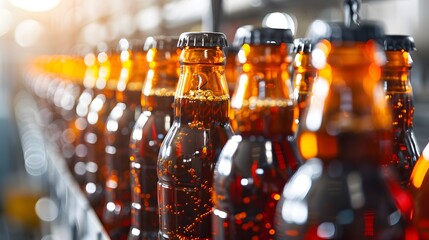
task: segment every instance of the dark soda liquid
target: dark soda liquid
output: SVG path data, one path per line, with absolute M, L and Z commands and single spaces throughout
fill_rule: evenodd
M 85 183 L 84 191 L 98 216 L 101 217 L 105 203 L 104 194 L 104 186 L 106 175 L 105 152 L 105 133 L 107 117 L 116 102 L 113 97 L 114 95 L 114 91 L 109 89 L 105 89 L 102 94 L 96 96 L 91 103 L 87 117 L 88 125 L 84 134 L 85 144 L 87 148 L 87 156 L 85 160 L 86 164 L 85 175 Z
M 227 142 L 219 158 L 215 172 L 214 198 L 215 202 L 213 220 L 213 239 L 273 239 L 275 233 L 273 221 L 276 207 L 285 183 L 297 168 L 299 164 L 296 151 L 296 147 L 293 141 L 292 130 L 294 106 L 286 100 L 257 100 L 255 109 L 250 109 L 248 105 L 234 111 L 234 117 L 231 124 L 236 124 L 239 130 L 240 136 L 235 136 Z
M 407 229 L 406 221 L 395 202 L 395 198 L 390 191 L 385 175 L 378 164 L 384 153 L 380 150 L 390 146 L 383 146 L 389 138 L 389 132 L 384 130 L 377 130 L 372 132 L 343 132 L 334 137 L 328 134 L 318 133 L 318 143 L 327 142 L 331 143 L 331 149 L 326 151 L 319 149 L 325 153 L 333 153 L 330 158 L 313 158 L 309 160 L 301 167 L 297 171 L 285 187 L 277 209 L 276 222 L 276 239 L 406 239 Z
M 389 161 L 388 165 L 396 166 L 400 183 L 404 187 L 406 187 L 409 181 L 414 165 L 418 158 L 420 153 L 419 150 L 412 127 L 413 127 L 413 121 L 414 107 L 413 98 L 410 93 L 388 91 L 385 98 L 389 101 L 388 106 L 391 106 L 392 116 L 392 126 L 393 152 Z
M 141 91 L 136 91 L 126 90 L 124 94 L 127 96 L 127 101 L 116 104 L 110 113 L 106 122 L 106 126 L 105 139 L 106 143 L 105 152 L 106 159 L 105 160 L 106 169 L 105 196 L 105 201 L 103 217 L 103 223 L 109 235 L 112 239 L 127 239 L 128 234 L 131 223 L 131 190 L 130 186 L 129 149 L 130 135 L 136 119 L 136 112 L 142 112 L 139 107 Z
M 131 154 L 130 159 L 132 198 L 131 209 L 132 221 L 130 233 L 128 239 L 158 239 L 159 221 L 157 195 L 157 163 L 160 146 L 173 122 L 173 106 L 174 97 L 174 92 L 166 96 L 162 96 L 152 95 L 147 97 L 149 105 L 154 107 L 151 111 L 147 110 L 142 113 L 135 124 L 130 143 Z
M 233 134 L 229 124 L 228 118 L 229 98 L 212 97 L 210 91 L 206 91 L 206 95 L 197 95 L 197 97 L 184 97 L 175 99 L 175 120 L 161 147 L 158 162 L 158 195 L 160 222 L 159 239 L 211 239 L 211 218 L 213 203 L 211 196 L 213 191 L 213 171 L 220 152 L 226 142 Z

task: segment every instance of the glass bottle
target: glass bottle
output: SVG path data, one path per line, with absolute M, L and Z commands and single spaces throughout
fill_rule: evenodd
M 180 60 L 181 70 L 178 84 L 174 100 L 174 117 L 173 124 L 161 145 L 157 164 L 158 186 L 158 198 L 160 222 L 159 233 L 159 239 L 211 239 L 211 216 L 213 204 L 211 197 L 213 189 L 213 171 L 220 152 L 224 145 L 233 134 L 228 118 L 230 103 L 227 84 L 225 78 L 225 55 L 224 51 L 227 46 L 226 36 L 222 33 L 206 32 L 190 32 L 181 34 L 178 44 L 182 49 Z
M 311 60 L 311 53 L 312 47 L 311 40 L 307 38 L 301 38 L 294 41 L 294 48 L 295 55 L 293 63 L 293 80 L 294 88 L 293 95 L 298 111 L 296 121 L 298 124 L 300 120 L 307 105 L 307 99 L 310 97 L 313 86 L 314 80 L 318 71 L 313 66 Z
M 159 149 L 163 140 L 173 121 L 173 109 L 174 95 L 179 77 L 179 61 L 180 49 L 177 47 L 178 37 L 157 36 L 146 38 L 145 48 L 149 65 L 148 73 L 141 92 L 141 106 L 143 111 L 138 118 L 131 134 L 130 147 L 131 190 L 132 190 L 131 201 L 131 228 L 128 237 L 129 240 L 148 239 L 158 239 L 159 222 L 157 196 L 157 171 L 156 171 Z
M 381 42 L 383 34 L 382 28 L 375 24 L 362 22 L 358 28 L 354 27 L 348 28 L 342 24 L 326 23 L 319 20 L 312 24 L 309 32 L 314 42 L 318 42 L 312 52 L 312 63 L 318 70 L 318 76 L 314 83 L 314 89 L 309 104 L 300 124 L 297 139 L 299 153 L 306 162 L 297 171 L 285 186 L 276 214 L 276 239 L 407 239 L 407 222 L 396 204 L 396 200 L 390 190 L 395 183 L 400 188 L 398 183 L 389 180 L 379 162 L 387 158 L 390 147 L 391 115 L 387 108 L 380 79 L 384 55 L 377 41 Z
M 294 131 L 294 107 L 288 70 L 290 62 L 289 54 L 293 41 L 291 29 L 256 28 L 251 30 L 249 35 L 244 37 L 242 46 L 238 56 L 242 68 L 237 87 L 231 100 L 231 124 L 236 135 L 227 142 L 220 155 L 214 173 L 214 187 L 213 200 L 214 204 L 213 225 L 213 239 L 273 239 L 275 231 L 273 223 L 276 206 L 285 183 L 297 168 L 299 164 L 293 139 Z
M 87 121 L 87 126 L 84 133 L 84 141 L 86 149 L 86 154 L 84 158 L 85 166 L 85 185 L 83 190 L 100 219 L 105 205 L 104 194 L 104 185 L 106 177 L 105 150 L 105 135 L 107 118 L 110 112 L 116 103 L 115 98 L 115 90 L 121 70 L 120 53 L 119 49 L 109 50 L 106 44 L 106 48 L 101 50 L 97 55 L 98 69 L 98 76 L 95 82 L 94 91 L 94 97 L 89 106 L 88 112 L 86 117 Z
M 140 103 L 140 95 L 142 87 L 147 71 L 146 53 L 143 49 L 143 44 L 138 40 L 130 41 L 124 38 L 119 41 L 120 57 L 122 66 L 116 89 L 116 104 L 111 111 L 106 120 L 105 143 L 105 153 L 106 179 L 104 189 L 105 202 L 102 221 L 107 232 L 112 239 L 126 239 L 128 235 L 129 229 L 131 222 L 131 196 L 130 179 L 129 156 L 129 142 L 131 131 L 137 117 L 141 112 Z
M 74 120 L 69 123 L 69 129 L 72 129 L 75 135 L 75 139 L 73 142 L 74 152 L 72 157 L 68 162 L 69 167 L 79 185 L 83 188 L 85 184 L 86 158 L 88 150 L 85 144 L 84 136 L 85 130 L 88 125 L 87 118 L 87 114 L 89 110 L 89 106 L 94 97 L 94 91 L 95 83 L 98 77 L 98 72 L 97 53 L 91 51 L 84 55 L 84 62 L 86 67 L 83 79 L 83 88 L 84 88 L 77 101 L 75 110 L 76 116 Z
M 407 186 L 413 167 L 419 156 L 420 150 L 414 135 L 413 126 L 414 102 L 410 77 L 410 73 L 413 63 L 410 52 L 415 50 L 414 40 L 411 36 L 397 35 L 386 35 L 384 38 L 384 46 L 386 57 L 386 63 L 383 67 L 382 74 L 382 79 L 389 107 L 392 114 L 392 135 L 393 151 L 388 164 L 396 167 L 398 174 L 398 178 L 404 188 Z

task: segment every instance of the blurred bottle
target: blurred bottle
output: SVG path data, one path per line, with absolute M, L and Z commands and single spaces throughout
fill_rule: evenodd
M 411 173 L 420 153 L 419 147 L 415 138 L 413 126 L 414 102 L 410 77 L 410 73 L 413 63 L 410 52 L 415 50 L 414 40 L 410 36 L 396 35 L 387 35 L 384 39 L 384 46 L 386 57 L 386 63 L 383 67 L 382 75 L 382 79 L 389 107 L 392 114 L 392 128 L 393 152 L 388 164 L 397 167 L 399 180 L 404 188 L 407 186 Z
M 319 20 L 312 24 L 309 33 L 313 40 L 319 40 L 312 53 L 312 61 L 319 74 L 315 82 L 312 98 L 302 119 L 297 137 L 298 150 L 306 163 L 301 166 L 285 186 L 281 199 L 278 205 L 276 219 L 276 239 L 408 239 L 409 235 L 407 223 L 397 205 L 388 185 L 396 182 L 387 182 L 386 175 L 382 173 L 381 161 L 387 158 L 391 143 L 390 135 L 391 129 L 391 116 L 387 108 L 380 79 L 383 60 L 383 53 L 377 41 L 381 42 L 383 30 L 375 24 L 363 23 L 357 28 L 348 28 L 341 24 L 325 23 Z
M 302 116 L 304 111 L 307 106 L 307 99 L 311 96 L 314 80 L 317 74 L 317 70 L 313 66 L 311 60 L 311 53 L 312 47 L 311 40 L 304 38 L 294 40 L 294 48 L 295 55 L 293 63 L 293 78 L 294 90 L 293 94 L 297 109 L 298 113 L 297 112 L 296 122 L 298 123 Z
M 224 73 L 225 67 L 225 50 L 227 43 L 225 35 L 221 33 L 205 32 L 189 32 L 181 35 L 177 46 L 183 48 L 180 58 L 181 72 L 174 100 L 174 122 L 161 145 L 158 160 L 157 170 L 158 174 L 158 199 L 160 219 L 159 239 L 211 239 L 211 216 L 213 204 L 211 197 L 213 186 L 213 173 L 215 164 L 221 150 L 226 142 L 233 135 L 228 118 L 230 101 Z
M 412 213 L 411 218 L 413 225 L 417 228 L 419 235 L 420 239 L 429 239 L 429 204 L 428 206 L 429 198 L 429 143 L 424 149 L 421 155 L 416 163 L 411 175 L 408 189 L 409 189 L 413 199 L 413 209 Z
M 83 79 L 83 90 L 77 100 L 75 111 L 76 115 L 75 119 L 69 122 L 69 126 L 76 138 L 70 142 L 74 147 L 73 154 L 69 159 L 66 158 L 70 169 L 78 183 L 83 189 L 85 185 L 86 160 L 88 149 L 85 143 L 85 131 L 88 125 L 87 116 L 89 110 L 89 106 L 94 97 L 95 87 L 95 83 L 98 77 L 98 73 L 97 52 L 90 51 L 84 55 L 84 62 L 86 67 Z
M 105 196 L 105 202 L 102 221 L 109 235 L 113 239 L 126 239 L 128 235 L 131 219 L 130 211 L 131 197 L 130 179 L 129 156 L 129 145 L 130 135 L 136 119 L 141 114 L 140 100 L 141 90 L 147 71 L 146 53 L 143 49 L 143 43 L 136 40 L 130 41 L 122 38 L 119 42 L 120 58 L 122 66 L 116 91 L 116 105 L 109 114 L 106 122 L 105 141 L 105 163 L 106 167 Z
M 131 225 L 128 239 L 158 239 L 159 222 L 157 198 L 157 173 L 156 169 L 159 149 L 163 140 L 173 121 L 173 109 L 174 95 L 179 77 L 179 59 L 180 51 L 177 47 L 178 37 L 173 37 L 159 36 L 157 37 L 151 37 L 146 39 L 145 48 L 149 65 L 148 73 L 141 92 L 141 104 L 143 112 L 139 116 L 131 134 L 130 147 L 131 187 L 132 193 L 131 216 L 132 214 Z
M 106 174 L 105 135 L 107 118 L 116 103 L 115 98 L 115 91 L 121 70 L 120 53 L 120 49 L 110 50 L 105 44 L 104 48 L 100 48 L 97 56 L 98 68 L 98 76 L 95 82 L 94 91 L 94 97 L 89 106 L 88 113 L 86 117 L 88 123 L 84 133 L 84 142 L 87 150 L 85 160 L 85 181 L 84 192 L 95 210 L 98 216 L 101 216 L 105 205 L 104 194 L 104 185 L 106 181 Z
M 226 55 L 226 59 L 225 72 L 229 93 L 231 97 L 233 93 L 236 85 L 236 82 L 239 76 L 238 65 L 239 65 L 236 60 L 238 53 L 240 49 L 243 44 L 243 40 L 245 36 L 248 36 L 249 32 L 253 27 L 254 26 L 248 25 L 244 25 L 246 26 L 239 27 L 236 31 L 232 45 L 228 46 L 228 50 Z
M 295 146 L 293 140 L 294 111 L 288 67 L 290 63 L 288 57 L 293 41 L 292 32 L 288 29 L 257 28 L 252 30 L 243 40 L 244 44 L 239 53 L 239 59 L 242 69 L 238 84 L 231 101 L 231 124 L 236 135 L 229 140 L 221 152 L 214 173 L 214 191 L 213 239 L 251 239 L 255 238 L 272 239 L 275 233 L 273 224 L 275 209 L 285 183 L 299 165 Z

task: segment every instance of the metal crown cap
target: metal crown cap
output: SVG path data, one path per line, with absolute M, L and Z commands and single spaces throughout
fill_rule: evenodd
M 216 32 L 185 32 L 180 35 L 177 45 L 177 47 L 183 48 L 186 47 L 219 47 L 224 48 L 228 47 L 228 45 L 226 37 L 224 33 Z
M 294 51 L 295 53 L 300 52 L 308 53 L 311 52 L 313 44 L 312 43 L 311 39 L 307 38 L 299 38 L 294 40 Z
M 286 29 L 264 28 L 255 28 L 253 29 L 248 29 L 247 33 L 243 32 L 239 37 L 239 39 L 233 41 L 238 42 L 243 44 L 245 43 L 254 45 L 273 44 L 278 45 L 282 43 L 293 43 L 294 39 L 291 29 Z
M 417 50 L 416 49 L 415 43 L 413 37 L 406 35 L 385 35 L 384 38 L 384 50 L 387 51 L 396 51 L 403 50 L 408 52 L 413 51 Z
M 143 50 L 147 51 L 152 48 L 157 48 L 155 49 L 162 50 L 173 51 L 177 49 L 178 48 L 177 43 L 179 39 L 177 36 L 169 36 L 159 35 L 161 36 L 157 36 L 147 37 L 145 42 Z
M 310 25 L 308 33 L 308 37 L 312 40 L 312 43 L 316 43 L 323 39 L 325 39 L 331 42 L 365 42 L 371 40 L 376 40 L 379 44 L 383 44 L 384 30 L 382 26 L 376 22 L 361 22 L 360 26 L 352 27 L 346 27 L 343 23 L 337 22 L 328 22 L 317 20 Z

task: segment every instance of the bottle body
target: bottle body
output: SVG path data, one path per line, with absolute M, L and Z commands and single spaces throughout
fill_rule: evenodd
M 163 140 L 173 122 L 173 114 L 172 107 L 174 96 L 161 96 L 159 97 L 154 97 L 158 103 L 164 102 L 165 110 L 160 109 L 156 111 L 144 111 L 139 117 L 134 127 L 130 143 L 131 154 L 130 158 L 131 184 L 133 188 L 131 209 L 132 213 L 132 221 L 130 233 L 128 239 L 158 239 L 159 222 L 157 196 L 157 160 L 160 147 Z
M 160 230 L 159 235 L 160 239 L 180 238 L 211 239 L 211 216 L 213 204 L 211 197 L 213 188 L 213 170 L 220 152 L 225 143 L 232 135 L 232 130 L 229 125 L 228 118 L 229 98 L 225 98 L 211 101 L 192 98 L 175 99 L 175 110 L 182 112 L 181 117 L 184 122 L 175 119 L 171 128 L 161 145 L 158 163 L 158 196 L 160 220 Z M 184 118 L 193 118 L 197 116 L 204 123 L 202 127 L 199 122 Z

